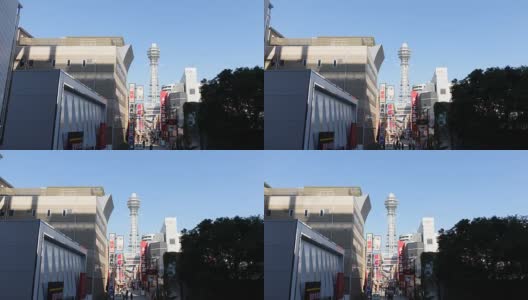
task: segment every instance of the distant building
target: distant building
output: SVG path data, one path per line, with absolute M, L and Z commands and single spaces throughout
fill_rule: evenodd
M 311 70 L 280 70 L 280 71 L 265 71 L 265 104 L 266 118 L 264 134 L 264 144 L 266 150 L 306 150 L 329 149 L 354 149 L 358 143 L 355 126 L 357 122 L 358 100 L 317 73 Z
M 168 217 L 164 219 L 164 221 L 160 232 L 164 235 L 164 240 L 167 244 L 167 252 L 180 252 L 181 250 L 180 241 L 180 237 L 179 233 L 177 229 L 177 221 L 176 217 Z
M 5 108 L 9 95 L 11 80 L 11 75 L 13 67 L 12 62 L 15 51 L 16 38 L 16 34 L 19 22 L 20 15 L 20 11 L 22 7 L 18 0 L 2 0 L 0 3 L 0 144 L 2 144 L 3 129 L 5 118 Z
M 201 102 L 201 96 L 200 89 L 201 85 L 198 80 L 197 69 L 195 68 L 185 68 L 184 73 L 180 82 L 184 85 L 184 90 L 187 96 L 187 102 Z
M 366 246 L 364 230 L 364 224 L 371 208 L 369 194 L 363 194 L 360 187 L 315 187 L 293 188 L 276 188 L 264 187 L 264 198 L 265 220 L 298 220 L 303 222 L 344 249 L 345 253 L 344 261 L 345 293 L 353 299 L 361 295 L 366 269 L 365 263 L 366 257 L 365 252 Z
M 434 91 L 436 92 L 439 102 L 451 102 L 451 88 L 452 84 L 450 82 L 448 78 L 448 69 L 444 67 L 445 68 L 436 68 L 436 69 L 431 82 L 434 86 Z
M 2 239 L 2 247 L 0 247 L 0 257 L 2 257 L 2 266 L 0 270 L 0 288 L 2 295 L 2 299 L 78 299 L 79 296 L 85 299 L 78 289 L 84 289 L 88 294 L 92 291 L 86 290 L 87 250 L 76 242 L 48 224 L 39 220 L 14 220 L 0 222 L 0 235 Z M 54 294 L 52 289 L 57 290 Z M 48 295 L 55 295 L 56 298 Z
M 312 69 L 331 82 L 349 94 L 358 99 L 358 115 L 356 131 L 360 141 L 367 145 L 375 143 L 379 120 L 378 85 L 378 73 L 385 58 L 383 46 L 376 44 L 374 37 L 326 37 L 304 38 L 286 38 L 271 28 L 269 42 L 265 48 L 265 70 L 281 70 Z M 266 115 L 267 123 L 271 121 Z M 267 99 L 265 94 L 265 103 Z
M 399 241 L 410 242 L 414 241 L 415 237 L 415 234 L 411 233 L 407 234 L 404 234 L 399 236 Z
M 62 70 L 28 70 L 14 72 L 11 90 L 11 96 L 7 107 L 9 112 L 6 119 L 3 145 L 0 148 L 11 150 L 84 150 L 102 149 L 106 147 L 105 131 L 107 100 Z
M 19 30 L 17 52 L 14 66 L 16 70 L 59 69 L 63 70 L 88 87 L 107 99 L 107 115 L 106 122 L 107 132 L 106 136 L 108 145 L 113 140 L 113 147 L 115 148 L 125 141 L 125 135 L 128 123 L 128 94 L 127 77 L 130 66 L 134 58 L 133 50 L 131 45 L 127 45 L 122 37 L 75 37 L 53 38 L 36 38 L 29 36 L 24 30 Z M 116 135 L 112 140 L 112 134 Z
M 160 241 L 164 241 L 164 235 L 161 233 L 153 233 L 149 234 L 146 234 L 142 235 L 141 239 L 142 241 L 153 242 Z
M 265 227 L 264 236 L 264 300 L 292 300 L 315 299 L 343 299 L 343 295 L 339 295 L 339 287 L 344 287 L 344 259 L 345 253 L 344 249 L 304 223 L 297 220 L 267 220 L 263 223 Z
M 87 249 L 87 290 L 91 292 L 93 280 L 95 299 L 102 299 L 107 281 L 108 267 L 108 250 L 107 225 L 114 207 L 112 196 L 105 194 L 103 187 L 57 187 L 35 188 L 5 188 L 0 188 L 0 223 L 4 221 L 40 219 L 51 225 L 56 230 L 64 234 L 83 247 Z
M 424 252 L 437 252 L 438 250 L 437 234 L 434 223 L 434 218 L 430 217 L 424 217 L 421 221 L 418 229 L 417 236 L 418 241 L 423 243 L 424 247 Z

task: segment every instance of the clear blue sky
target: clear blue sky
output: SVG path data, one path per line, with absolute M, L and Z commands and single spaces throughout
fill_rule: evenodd
M 257 159 L 260 155 L 250 152 L 243 154 L 235 152 L 136 152 L 100 152 L 2 151 L 4 158 L 0 160 L 0 176 L 16 187 L 77 186 L 102 186 L 107 194 L 112 194 L 115 207 L 109 222 L 108 231 L 126 235 L 124 240 L 128 241 L 129 223 L 129 212 L 126 203 L 131 193 L 136 192 L 141 200 L 141 207 L 139 211 L 139 229 L 142 234 L 158 232 L 161 228 L 164 217 L 177 217 L 178 229 L 192 229 L 202 220 L 208 218 L 261 215 L 263 210 L 263 178 L 261 173 L 252 171 L 262 164 Z
M 506 0 L 501 1 L 493 0 L 452 0 L 434 1 L 412 0 L 371 0 L 367 1 L 345 0 L 271 0 L 275 7 L 272 11 L 272 24 L 279 32 L 288 37 L 343 36 L 372 36 L 384 47 L 386 59 L 382 66 L 379 77 L 379 83 L 387 82 L 395 85 L 398 92 L 400 81 L 400 70 L 397 52 L 403 42 L 407 42 L 413 52 L 410 64 L 410 78 L 411 84 L 423 83 L 431 80 L 436 67 L 448 67 L 450 81 L 455 78 L 462 79 L 475 69 L 506 65 L 517 66 L 528 64 L 528 42 L 526 38 L 528 25 L 526 14 L 528 7 L 528 1 Z
M 36 37 L 55 37 L 88 35 L 115 36 L 123 36 L 128 44 L 132 44 L 135 56 L 128 78 L 131 83 L 143 84 L 148 87 L 150 75 L 146 52 L 152 43 L 157 43 L 161 50 L 160 69 L 160 84 L 179 82 L 185 67 L 197 67 L 200 80 L 204 78 L 211 79 L 225 68 L 248 67 L 263 65 L 262 32 L 262 5 L 260 1 L 235 0 L 224 1 L 208 0 L 157 0 L 153 1 L 139 0 L 20 0 L 24 7 L 20 24 Z
M 386 235 L 386 212 L 383 203 L 389 192 L 395 193 L 400 202 L 397 212 L 397 233 L 409 233 L 417 230 L 421 217 L 430 216 L 435 218 L 437 229 L 450 228 L 461 219 L 482 216 L 528 215 L 528 194 L 526 190 L 528 159 L 528 152 L 426 152 L 410 151 L 362 152 L 300 152 L 289 151 L 168 152 L 47 152 L 3 151 L 4 159 L 0 160 L 0 175 L 17 187 L 69 186 L 103 186 L 106 192 L 113 195 L 115 209 L 110 221 L 109 230 L 127 234 L 129 223 L 126 202 L 131 192 L 137 192 L 141 198 L 140 229 L 142 233 L 159 231 L 164 216 L 177 216 L 179 228 L 192 228 L 203 219 L 238 215 L 245 216 L 263 214 L 263 181 L 275 187 L 332 186 L 358 186 L 371 196 L 372 208 L 366 224 L 366 231 Z

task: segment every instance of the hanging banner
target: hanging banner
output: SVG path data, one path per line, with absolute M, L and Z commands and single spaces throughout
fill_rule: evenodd
M 368 233 L 367 236 L 367 253 L 371 253 L 373 248 L 373 235 L 372 233 Z
M 110 233 L 109 238 L 109 252 L 111 253 L 115 253 L 115 233 Z
M 116 247 L 116 251 L 118 252 L 122 252 L 124 248 L 124 238 L 121 234 L 120 236 L 117 236 Z
M 386 100 L 386 84 L 381 84 L 379 93 L 380 103 L 381 104 L 385 104 Z
M 133 83 L 132 82 L 129 86 L 129 101 L 130 103 L 134 103 L 136 98 L 136 85 Z
M 376 251 L 380 251 L 381 249 L 381 236 L 379 235 L 375 235 L 377 236 L 374 236 L 373 246 L 373 250 Z

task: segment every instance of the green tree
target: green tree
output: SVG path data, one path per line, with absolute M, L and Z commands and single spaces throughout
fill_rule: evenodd
M 209 149 L 263 149 L 264 104 L 263 100 L 264 72 L 261 67 L 253 68 L 239 68 L 233 71 L 228 69 L 223 71 L 210 81 L 204 81 L 201 89 L 202 103 L 199 116 L 199 127 L 205 134 L 207 138 L 206 144 Z
M 504 68 L 490 68 L 485 71 L 478 69 L 474 71 L 461 81 L 454 80 L 452 90 L 453 101 L 449 115 L 450 125 L 458 148 L 469 149 L 523 149 L 528 148 L 528 67 L 521 67 L 517 68 L 508 67 Z
M 192 299 L 263 299 L 263 256 L 264 252 L 263 241 L 264 226 L 261 217 L 252 217 L 246 218 L 236 217 L 234 218 L 219 218 L 214 221 L 207 219 L 190 231 L 184 230 L 181 239 L 182 252 L 179 267 L 181 278 L 191 290 Z
M 441 229 L 439 239 L 439 252 L 437 258 L 436 270 L 438 278 L 446 288 L 446 299 L 506 299 L 525 298 L 528 291 L 528 218 L 512 216 L 504 218 L 495 217 L 489 218 L 477 218 L 470 221 L 466 219 L 459 221 L 453 228 L 446 231 Z

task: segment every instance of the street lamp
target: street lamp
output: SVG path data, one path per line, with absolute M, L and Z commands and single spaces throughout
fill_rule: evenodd
M 372 117 L 369 115 L 368 114 L 365 118 L 363 126 L 362 139 L 363 151 L 365 148 L 365 126 L 368 120 L 372 120 Z

